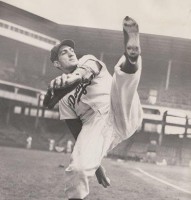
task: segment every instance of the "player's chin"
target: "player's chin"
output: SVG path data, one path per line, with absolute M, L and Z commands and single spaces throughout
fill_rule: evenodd
M 75 63 L 71 64 L 68 68 L 68 72 L 71 73 L 77 68 L 77 65 L 78 64 Z
M 73 66 L 73 68 L 77 66 L 78 65 L 78 61 L 74 59 L 70 61 L 70 63 L 71 69 Z

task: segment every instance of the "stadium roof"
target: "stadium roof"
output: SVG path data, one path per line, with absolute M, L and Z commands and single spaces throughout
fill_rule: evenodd
M 121 22 L 124 16 L 128 15 L 133 17 L 140 25 L 140 29 L 142 33 L 170 36 L 176 37 L 187 38 L 191 39 L 191 0 L 178 1 L 180 0 L 165 0 L 161 1 L 151 0 L 132 0 L 134 1 L 126 0 L 95 0 L 97 1 L 89 0 L 82 0 L 78 1 L 74 0 L 67 1 L 59 0 L 34 0 L 30 1 L 22 0 L 3 0 L 12 5 L 37 15 L 55 22 L 59 24 L 71 25 L 85 27 L 89 27 L 113 30 L 121 30 Z
M 123 47 L 123 42 L 122 31 L 102 29 L 82 27 L 79 26 L 61 25 L 26 11 L 2 2 L 0 2 L 0 18 L 32 29 L 51 36 L 61 40 L 65 38 L 70 38 L 76 41 L 76 46 L 83 52 L 93 51 L 102 52 L 113 55 L 121 55 Z M 159 35 L 147 34 L 142 33 L 140 37 L 141 37 L 141 42 L 142 52 L 145 57 L 162 60 L 170 60 L 168 59 L 176 60 L 187 63 L 191 63 L 191 55 L 190 57 L 191 49 L 191 39 L 186 39 L 174 37 L 164 36 Z

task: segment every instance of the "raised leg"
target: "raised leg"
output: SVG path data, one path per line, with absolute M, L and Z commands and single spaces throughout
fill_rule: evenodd
M 141 53 L 140 43 L 139 34 L 139 28 L 137 22 L 133 19 L 127 16 L 126 16 L 123 21 L 123 25 L 124 43 L 124 49 L 125 53 L 124 54 L 126 58 L 126 62 L 124 64 L 121 69 L 125 72 L 128 73 L 135 73 L 137 70 L 137 62 L 138 58 Z

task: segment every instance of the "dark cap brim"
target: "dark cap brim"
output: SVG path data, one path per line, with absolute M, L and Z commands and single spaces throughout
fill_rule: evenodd
M 61 41 L 61 42 L 52 48 L 51 51 L 50 59 L 53 63 L 56 59 L 57 61 L 59 49 L 63 46 L 65 45 L 73 48 L 74 50 L 75 45 L 74 41 L 69 39 L 68 39 Z
M 59 50 L 61 46 L 65 45 L 73 48 L 74 50 L 75 44 L 73 40 L 70 40 L 66 39 L 68 40 L 63 40 L 58 46 L 58 50 Z

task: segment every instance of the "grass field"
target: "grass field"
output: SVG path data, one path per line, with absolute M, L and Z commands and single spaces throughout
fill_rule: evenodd
M 102 188 L 97 182 L 95 178 L 92 179 L 90 183 L 90 194 L 87 200 L 141 200 L 191 200 L 191 168 L 172 166 L 157 166 L 152 164 L 148 164 L 135 162 L 117 162 L 116 160 L 104 159 L 103 164 L 107 170 L 107 173 L 111 180 L 111 186 L 107 189 Z M 69 155 L 53 152 L 47 152 L 14 148 L 0 147 L 0 200 L 65 200 L 64 189 L 64 168 L 58 167 L 60 163 L 66 163 L 66 167 L 69 160 Z

